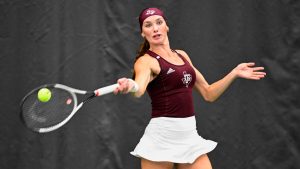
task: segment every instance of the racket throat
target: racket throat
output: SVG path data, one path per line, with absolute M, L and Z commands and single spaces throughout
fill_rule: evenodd
M 84 104 L 88 102 L 94 98 L 95 97 L 97 96 L 93 93 L 94 94 L 92 94 L 84 100 L 81 104 Z

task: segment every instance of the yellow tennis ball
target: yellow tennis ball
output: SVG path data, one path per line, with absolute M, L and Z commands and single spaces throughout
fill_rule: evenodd
M 39 101 L 44 102 L 48 102 L 51 98 L 51 91 L 50 90 L 46 88 L 43 88 L 39 90 L 38 93 L 38 97 Z

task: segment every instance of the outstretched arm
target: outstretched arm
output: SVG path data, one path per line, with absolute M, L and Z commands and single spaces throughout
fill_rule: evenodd
M 259 80 L 265 77 L 266 73 L 261 71 L 264 70 L 264 67 L 254 67 L 255 64 L 251 62 L 252 63 L 241 63 L 223 78 L 218 81 L 215 82 L 210 85 L 201 85 L 202 82 L 204 78 L 203 77 L 201 78 L 202 75 L 197 75 L 201 77 L 199 79 L 197 76 L 196 88 L 201 94 L 202 92 L 206 101 L 212 102 L 219 98 L 224 92 L 231 84 L 236 78 L 242 78 L 252 80 Z
M 248 79 L 253 80 L 259 80 L 265 77 L 266 73 L 264 71 L 263 73 L 264 67 L 255 67 L 255 64 L 252 62 L 248 63 L 241 63 L 223 78 L 209 85 L 201 73 L 194 67 L 194 69 L 196 73 L 196 78 L 195 87 L 194 87 L 203 97 L 206 101 L 212 102 L 218 99 L 225 91 L 231 84 L 235 79 L 240 78 Z M 191 64 L 192 64 L 188 56 L 184 51 L 180 51 L 181 54 L 187 58 Z

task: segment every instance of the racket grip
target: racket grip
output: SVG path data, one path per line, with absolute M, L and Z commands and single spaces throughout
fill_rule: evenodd
M 112 85 L 111 85 L 104 87 L 98 89 L 94 91 L 95 95 L 96 96 L 100 96 L 111 93 L 120 85 L 118 84 L 114 84 Z

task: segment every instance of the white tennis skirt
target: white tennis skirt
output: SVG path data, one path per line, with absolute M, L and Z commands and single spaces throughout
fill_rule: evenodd
M 176 118 L 164 117 L 152 118 L 149 123 L 145 130 L 144 134 L 137 145 L 134 151 L 130 152 L 132 155 L 152 161 L 162 162 L 185 163 L 193 163 L 198 157 L 211 151 L 216 147 L 217 143 L 213 141 L 205 139 L 198 135 L 196 127 L 196 122 L 195 115 L 191 117 L 183 118 Z

